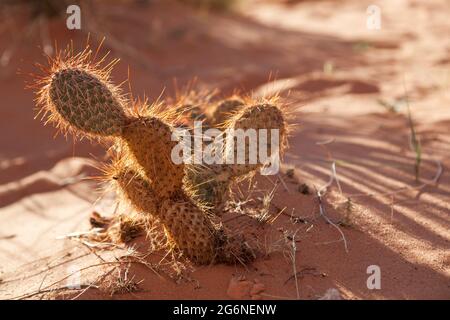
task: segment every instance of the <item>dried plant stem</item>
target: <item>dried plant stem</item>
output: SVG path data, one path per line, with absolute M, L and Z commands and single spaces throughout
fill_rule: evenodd
M 344 243 L 344 247 L 346 252 L 348 253 L 348 247 L 346 238 L 341 228 L 332 221 L 329 218 L 326 213 L 326 210 L 323 204 L 323 197 L 326 192 L 328 188 L 334 181 L 338 181 L 336 176 L 335 163 L 334 161 L 332 164 L 332 175 L 330 175 L 330 177 L 329 181 L 318 190 L 316 192 L 319 204 L 320 215 L 331 225 L 335 228 L 337 229 L 341 236 Z

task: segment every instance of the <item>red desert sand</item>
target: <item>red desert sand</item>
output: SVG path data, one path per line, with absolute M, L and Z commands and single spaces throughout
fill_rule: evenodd
M 198 90 L 220 90 L 219 96 L 227 96 L 238 90 L 243 94 L 259 97 L 279 93 L 293 115 L 293 128 L 280 175 L 257 176 L 234 189 L 234 200 L 225 206 L 221 219 L 229 230 L 243 230 L 246 239 L 258 253 L 255 261 L 246 264 L 197 266 L 184 260 L 173 260 L 162 251 L 149 252 L 152 243 L 142 234 L 125 244 L 97 244 L 86 237 L 97 215 L 111 217 L 115 211 L 114 195 L 100 190 L 97 181 L 89 178 L 100 174 L 96 163 L 108 160 L 103 146 L 58 135 L 52 126 L 43 126 L 35 117 L 34 91 L 24 89 L 24 82 L 32 82 L 29 73 L 36 73 L 35 63 L 45 64 L 40 37 L 26 37 L 17 47 L 12 58 L 0 71 L 0 94 L 2 99 L 0 125 L 0 298 L 5 299 L 429 299 L 450 299 L 450 79 L 450 4 L 444 0 L 420 1 L 376 1 L 382 12 L 381 30 L 367 30 L 366 24 L 368 1 L 243 1 L 237 13 L 198 12 L 171 1 L 157 1 L 148 6 L 127 5 L 126 17 L 121 4 L 99 5 L 100 19 L 87 18 L 84 31 L 67 31 L 62 20 L 50 20 L 48 39 L 54 39 L 61 48 L 72 41 L 76 50 L 82 49 L 90 32 L 91 41 L 106 37 L 101 52 L 111 51 L 110 56 L 122 58 L 112 73 L 113 82 L 120 83 L 129 77 L 134 97 L 146 95 L 152 101 L 176 96 L 177 90 L 196 78 L 194 88 Z M 368 288 L 370 266 L 378 266 L 381 274 L 381 289 Z M 417 156 L 411 143 L 412 129 L 421 143 L 421 164 L 417 167 Z M 2 32 L 0 38 L 1 49 L 11 43 L 13 34 Z M 28 22 L 19 19 L 15 22 L 20 30 Z

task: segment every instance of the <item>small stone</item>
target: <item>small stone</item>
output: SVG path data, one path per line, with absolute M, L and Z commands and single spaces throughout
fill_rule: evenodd
M 321 300 L 343 300 L 343 299 L 340 293 L 337 289 L 333 288 L 329 288 L 321 298 L 318 299 Z
M 227 292 L 227 295 L 234 299 L 248 299 L 250 296 L 250 292 L 253 286 L 252 282 L 245 279 L 245 276 L 236 276 L 238 277 L 233 277 L 231 278 Z

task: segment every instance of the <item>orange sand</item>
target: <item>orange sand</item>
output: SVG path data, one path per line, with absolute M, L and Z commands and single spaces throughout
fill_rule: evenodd
M 103 6 L 95 25 L 86 23 L 84 32 L 67 31 L 62 21 L 50 22 L 50 37 L 62 45 L 72 39 L 81 46 L 89 28 L 95 29 L 94 38 L 108 31 L 105 47 L 122 60 L 113 75 L 116 84 L 127 78 L 128 65 L 134 94 L 156 99 L 165 87 L 165 94 L 174 95 L 174 78 L 180 86 L 197 77 L 198 88 L 219 89 L 226 95 L 236 88 L 242 92 L 260 95 L 278 91 L 288 100 L 298 125 L 290 140 L 290 147 L 283 170 L 294 168 L 294 177 L 281 174 L 284 185 L 278 177 L 257 177 L 258 189 L 269 191 L 278 186 L 269 212 L 274 216 L 283 211 L 271 226 L 263 226 L 253 219 L 228 212 L 224 217 L 229 227 L 245 224 L 249 231 L 247 238 L 258 243 L 262 253 L 255 262 L 245 267 L 220 265 L 197 267 L 178 280 L 163 273 L 157 274 L 141 264 L 132 264 L 128 274 L 141 284 L 136 292 L 111 295 L 93 286 L 85 290 L 50 290 L 65 287 L 69 272 L 83 267 L 80 280 L 85 289 L 111 267 L 79 242 L 57 238 L 71 233 L 89 230 L 89 216 L 95 210 L 105 214 L 112 214 L 111 198 L 94 203 L 100 195 L 94 182 L 83 178 L 98 174 L 90 158 L 104 159 L 103 148 L 84 141 L 75 144 L 61 136 L 53 139 L 54 129 L 34 120 L 32 91 L 23 89 L 34 62 L 43 62 L 38 35 L 31 37 L 20 45 L 9 65 L 0 69 L 0 282 L 0 299 L 23 298 L 132 299 L 221 299 L 232 298 L 279 299 L 318 299 L 330 288 L 336 288 L 345 299 L 450 299 L 450 103 L 450 38 L 449 3 L 443 0 L 421 1 L 378 1 L 382 14 L 382 30 L 366 30 L 366 9 L 370 1 L 245 1 L 238 14 L 213 14 L 198 13 L 167 1 L 159 1 L 146 7 L 123 4 Z M 342 193 L 335 182 L 323 199 L 327 214 L 334 221 L 344 218 L 347 197 L 353 200 L 347 227 L 341 226 L 348 244 L 348 254 L 338 231 L 320 216 L 317 198 L 297 192 L 302 182 L 318 188 L 328 181 L 334 160 Z M 407 91 L 417 132 L 422 141 L 423 159 L 419 183 L 414 180 L 414 155 L 409 146 L 409 129 L 405 104 L 397 103 L 399 113 L 390 113 L 377 100 L 393 103 Z M 283 238 L 283 232 L 291 234 L 297 230 L 295 268 L 297 273 L 298 292 L 293 276 L 293 265 Z M 381 267 L 381 290 L 369 290 L 366 284 L 370 264 Z M 434 179 L 442 166 L 439 182 L 417 190 L 403 190 Z M 125 253 L 119 250 L 99 252 L 106 262 Z M 1 33 L 0 49 L 11 43 L 10 33 Z M 145 252 L 145 239 L 135 240 L 138 251 Z M 161 259 L 157 254 L 150 261 Z

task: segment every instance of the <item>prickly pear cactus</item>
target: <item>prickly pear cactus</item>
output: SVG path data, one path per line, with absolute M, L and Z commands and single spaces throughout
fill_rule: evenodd
M 262 103 L 245 102 L 241 99 L 233 97 L 219 103 L 214 107 L 214 111 L 210 117 L 208 122 L 214 126 L 222 128 L 226 132 L 230 129 L 236 130 L 240 129 L 244 130 L 251 129 L 267 129 L 267 153 L 272 154 L 277 147 L 281 158 L 287 146 L 287 140 L 288 126 L 286 122 L 284 112 L 277 106 L 276 99 L 266 101 Z M 226 164 L 225 158 L 227 154 L 224 154 L 222 159 L 224 164 L 204 166 L 196 170 L 189 170 L 186 178 L 194 190 L 194 193 L 200 201 L 209 207 L 213 208 L 215 212 L 219 214 L 228 197 L 230 189 L 234 183 L 255 172 L 264 165 L 260 162 L 252 165 L 249 160 L 249 151 L 250 147 L 248 139 L 243 145 L 245 164 Z M 277 129 L 279 133 L 279 137 L 277 146 L 271 146 L 271 133 L 270 129 Z M 236 160 L 239 144 L 235 143 L 233 153 Z M 259 144 L 256 150 L 259 154 Z
M 110 80 L 110 74 L 113 63 L 102 69 L 98 63 L 90 62 L 90 52 L 86 50 L 78 55 L 59 55 L 53 60 L 45 75 L 37 81 L 37 105 L 44 116 L 58 128 L 72 133 L 76 136 L 112 141 L 116 155 L 104 174 L 117 189 L 120 196 L 139 212 L 156 218 L 163 225 L 167 237 L 174 247 L 195 263 L 204 264 L 219 262 L 231 263 L 237 261 L 248 261 L 254 257 L 245 242 L 229 236 L 194 199 L 192 193 L 194 181 L 203 177 L 200 173 L 192 178 L 192 170 L 188 170 L 184 164 L 174 164 L 171 158 L 171 151 L 177 142 L 172 140 L 173 125 L 167 112 L 140 113 L 132 110 L 132 103 L 125 98 L 118 87 L 114 86 Z M 285 125 L 282 113 L 275 105 L 256 105 L 244 106 L 243 101 L 235 99 L 233 103 L 222 103 L 228 114 L 232 108 L 236 112 L 228 119 L 227 126 L 239 128 L 279 128 L 284 138 L 285 134 Z M 258 165 L 220 165 L 209 168 L 204 174 L 226 189 L 233 178 L 257 170 Z M 215 116 L 223 122 L 220 110 L 215 110 Z M 186 172 L 191 172 L 191 178 L 185 177 Z

